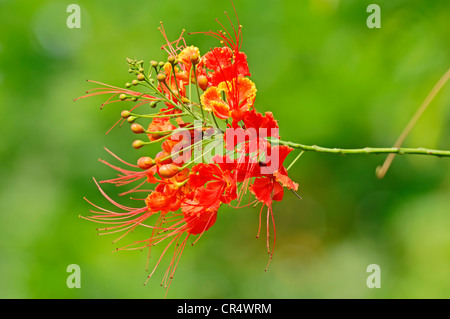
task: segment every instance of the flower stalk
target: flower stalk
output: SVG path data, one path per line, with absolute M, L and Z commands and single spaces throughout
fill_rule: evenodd
M 400 147 L 380 148 L 369 147 L 352 149 L 334 148 L 328 148 L 315 145 L 307 145 L 286 141 L 271 139 L 271 141 L 276 143 L 305 151 L 324 153 L 337 154 L 343 155 L 366 154 L 387 154 L 410 155 L 428 155 L 440 157 L 450 157 L 450 151 L 442 150 L 431 149 L 419 147 L 420 148 L 404 148 Z

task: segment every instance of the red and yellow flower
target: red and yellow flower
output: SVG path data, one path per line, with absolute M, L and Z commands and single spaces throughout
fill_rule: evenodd
M 150 278 L 169 248 L 174 245 L 173 255 L 163 279 L 163 286 L 169 287 L 181 256 L 190 236 L 198 236 L 196 241 L 217 222 L 220 207 L 241 200 L 244 195 L 254 196 L 253 203 L 261 203 L 260 222 L 262 209 L 267 206 L 267 247 L 272 257 L 275 238 L 271 249 L 268 241 L 270 219 L 275 233 L 274 217 L 272 206 L 274 201 L 281 201 L 284 195 L 284 189 L 297 190 L 299 185 L 291 180 L 283 164 L 292 149 L 286 146 L 273 145 L 273 140 L 279 139 L 278 124 L 271 112 L 260 113 L 255 110 L 256 86 L 249 78 L 250 74 L 246 55 L 241 51 L 241 25 L 230 36 L 222 32 L 205 32 L 205 34 L 221 39 L 223 46 L 212 49 L 201 57 L 199 48 L 192 46 L 186 46 L 182 34 L 178 39 L 163 46 L 169 55 L 168 62 L 152 62 L 152 69 L 148 74 L 144 73 L 143 62 L 128 59 L 130 70 L 138 76 L 124 89 L 107 85 L 88 95 L 106 94 L 119 95 L 118 101 L 139 102 L 129 110 L 124 110 L 118 123 L 130 122 L 133 133 L 143 135 L 145 140 L 135 140 L 132 145 L 137 149 L 150 144 L 157 144 L 161 147 L 152 154 L 141 155 L 137 161 L 137 165 L 131 164 L 108 152 L 128 168 L 123 168 L 101 161 L 119 173 L 117 177 L 96 183 L 101 193 L 118 211 L 107 210 L 89 202 L 96 208 L 87 219 L 109 225 L 100 229 L 106 233 L 123 233 L 117 240 L 139 226 L 150 229 L 148 238 L 125 246 L 119 249 L 136 249 L 149 248 L 162 242 L 168 243 L 151 271 Z M 131 189 L 120 194 L 144 195 L 136 199 L 140 207 L 129 207 L 112 200 L 100 186 L 101 182 L 123 186 L 130 185 Z M 222 150 L 227 154 L 211 156 L 213 161 L 205 162 L 205 155 L 212 152 L 209 146 L 222 140 Z M 158 102 L 164 106 L 155 112 L 143 115 L 135 113 L 135 109 L 146 104 L 156 109 Z M 141 85 L 151 92 L 140 92 L 130 88 Z M 143 125 L 136 122 L 150 119 L 150 123 Z M 166 39 L 164 29 L 161 25 L 161 31 Z M 208 117 L 208 111 L 213 114 L 212 119 Z M 217 132 L 214 142 L 211 138 Z M 238 142 L 240 135 L 245 137 Z

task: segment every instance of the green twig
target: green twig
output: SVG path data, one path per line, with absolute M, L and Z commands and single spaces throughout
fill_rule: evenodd
M 402 155 L 412 154 L 421 155 L 428 155 L 440 157 L 450 157 L 450 151 L 442 150 L 438 150 L 423 148 L 378 148 L 368 147 L 357 149 L 352 149 L 330 148 L 322 147 L 315 145 L 305 145 L 281 140 L 271 139 L 271 141 L 279 144 L 289 146 L 293 148 L 298 149 L 305 151 L 311 151 L 323 153 L 339 154 L 343 155 L 360 154 L 388 154 L 390 153 Z

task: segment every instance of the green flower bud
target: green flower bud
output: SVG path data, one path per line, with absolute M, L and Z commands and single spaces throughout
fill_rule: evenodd
M 191 63 L 195 65 L 199 63 L 200 60 L 198 54 L 194 53 L 190 56 L 190 59 Z
M 145 145 L 143 141 L 139 140 L 135 140 L 132 144 L 132 147 L 136 149 L 138 149 Z
M 160 82 L 164 82 L 166 78 L 166 75 L 163 73 L 159 73 L 157 76 L 157 80 Z
M 167 59 L 169 63 L 173 65 L 174 64 L 176 59 L 175 58 L 175 57 L 171 55 L 172 56 L 167 57 L 169 58 Z
M 131 113 L 127 110 L 123 110 L 121 113 L 121 117 L 124 118 L 126 118 L 130 117 Z
M 137 123 L 133 123 L 131 126 L 131 130 L 136 134 L 140 134 L 145 132 L 144 128 L 142 127 L 143 126 Z
M 127 119 L 128 122 L 130 123 L 134 123 L 134 121 L 138 118 L 135 116 L 129 116 Z

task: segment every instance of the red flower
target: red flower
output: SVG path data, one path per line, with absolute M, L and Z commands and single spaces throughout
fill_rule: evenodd
M 242 52 L 234 51 L 227 46 L 219 48 L 215 48 L 204 55 L 203 60 L 207 69 L 212 70 L 212 72 L 206 73 L 211 86 L 216 86 L 225 81 L 231 81 L 240 77 L 250 76 L 246 55 Z
M 225 145 L 227 150 L 232 150 L 236 149 L 236 151 L 247 154 L 252 157 L 252 160 L 257 160 L 261 155 L 270 151 L 270 144 L 265 138 L 270 137 L 279 138 L 279 130 L 278 125 L 271 112 L 266 112 L 264 116 L 254 110 L 244 112 L 243 119 L 244 127 L 231 128 L 227 128 L 224 135 Z
M 160 139 L 165 136 L 171 131 L 172 131 L 177 128 L 170 122 L 170 118 L 168 117 L 163 117 L 159 118 L 154 118 L 147 128 L 148 134 L 147 134 L 149 138 L 151 141 L 155 141 Z
M 206 74 L 204 67 L 203 68 L 204 63 L 204 59 L 201 58 L 199 48 L 192 46 L 184 48 L 178 55 L 178 59 L 180 63 L 181 72 L 177 73 L 177 78 L 183 81 L 183 85 L 188 85 L 191 83 L 198 83 L 198 78 Z M 192 66 L 195 65 L 195 73 Z
M 289 177 L 283 163 L 292 148 L 285 146 L 272 146 L 271 141 L 279 139 L 278 124 L 270 111 L 260 115 L 255 109 L 256 86 L 251 80 L 246 55 L 240 51 L 242 43 L 241 26 L 229 32 L 221 25 L 225 31 L 203 33 L 220 39 L 223 47 L 212 49 L 202 57 L 198 48 L 194 46 L 186 46 L 182 33 L 176 41 L 168 42 L 162 23 L 161 31 L 167 43 L 162 47 L 169 55 L 166 63 L 152 61 L 150 71 L 146 74 L 143 61 L 128 59 L 130 73 L 134 73 L 138 76 L 127 87 L 142 85 L 149 89 L 148 94 L 106 85 L 99 91 L 86 96 L 108 93 L 112 95 L 104 104 L 121 101 L 139 102 L 132 108 L 121 112 L 121 121 L 129 121 L 133 133 L 143 135 L 148 141 L 137 139 L 131 145 L 137 150 L 147 145 L 158 143 L 160 147 L 156 154 L 141 155 L 136 165 L 125 162 L 110 152 L 117 159 L 130 168 L 122 168 L 101 160 L 119 173 L 117 177 L 99 182 L 113 184 L 117 186 L 133 185 L 131 189 L 120 194 L 146 195 L 139 198 L 133 198 L 141 207 L 130 207 L 120 204 L 108 196 L 96 181 L 101 194 L 119 210 L 116 211 L 105 209 L 91 203 L 96 208 L 87 219 L 108 225 L 100 230 L 107 234 L 123 232 L 118 240 L 138 227 L 145 227 L 150 230 L 147 238 L 118 248 L 124 250 L 149 248 L 149 255 L 152 246 L 165 242 L 165 246 L 148 278 L 151 278 L 166 253 L 173 247 L 172 257 L 161 283 L 168 289 L 189 237 L 197 236 L 195 242 L 216 223 L 218 211 L 222 204 L 231 205 L 235 199 L 239 204 L 245 194 L 257 197 L 251 204 L 260 202 L 262 206 L 259 216 L 259 237 L 262 211 L 267 205 L 267 247 L 271 260 L 276 238 L 272 202 L 282 200 L 285 187 L 294 191 L 299 187 Z M 138 114 L 132 111 L 137 107 L 147 103 L 154 109 L 160 104 L 166 105 L 151 114 Z M 205 162 L 209 154 L 222 154 L 223 144 L 228 154 L 234 150 L 236 157 L 214 155 L 212 162 Z M 269 246 L 270 222 L 273 226 L 273 244 Z M 152 118 L 146 128 L 137 122 Z M 198 93 L 200 101 L 196 101 L 196 96 L 192 92 Z M 214 114 L 204 114 L 204 109 Z M 118 95 L 119 100 L 111 100 Z M 201 157 L 203 162 L 196 163 Z M 204 91 L 201 96 L 199 88 Z M 196 152 L 201 149 L 201 155 Z
M 207 89 L 201 97 L 202 104 L 205 110 L 209 111 L 213 111 L 216 116 L 221 119 L 227 119 L 231 117 L 236 124 L 238 122 L 243 118 L 244 112 L 249 110 L 253 106 L 256 95 L 256 88 L 254 83 L 247 78 L 238 77 L 238 78 L 219 83 L 218 87 L 214 86 Z M 222 92 L 225 92 L 226 102 L 222 98 Z
M 268 163 L 264 165 L 260 165 L 260 176 L 256 178 L 254 182 L 250 187 L 250 192 L 254 194 L 258 201 L 262 203 L 263 205 L 260 211 L 258 237 L 261 226 L 261 214 L 264 206 L 267 206 L 267 216 L 266 221 L 267 229 L 266 234 L 267 248 L 270 255 L 269 264 L 272 257 L 276 239 L 276 233 L 272 205 L 273 201 L 282 201 L 284 194 L 283 186 L 296 191 L 298 188 L 298 184 L 293 182 L 287 175 L 287 172 L 283 165 L 284 160 L 293 149 L 286 146 L 273 146 L 271 150 L 270 158 Z M 274 237 L 273 241 L 272 250 L 270 250 L 269 239 L 270 235 L 270 221 L 269 217 L 271 217 L 273 228 Z M 270 173 L 265 172 L 266 165 L 271 166 L 276 169 Z

